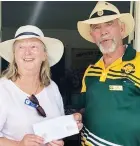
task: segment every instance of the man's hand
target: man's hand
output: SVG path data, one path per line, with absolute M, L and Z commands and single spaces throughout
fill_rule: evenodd
M 75 120 L 76 120 L 78 127 L 79 131 L 83 128 L 82 117 L 83 116 L 79 113 L 74 113 L 73 115 Z

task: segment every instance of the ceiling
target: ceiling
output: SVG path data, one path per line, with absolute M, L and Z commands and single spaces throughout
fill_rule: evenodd
M 41 28 L 42 29 L 63 29 L 74 30 L 76 29 L 76 25 L 78 20 L 83 20 L 87 19 L 92 10 L 97 2 L 97 1 L 47 1 L 2 1 L 2 27 L 16 28 L 22 25 L 32 24 L 37 26 Z M 118 7 L 121 13 L 122 12 L 129 12 L 130 1 L 114 1 L 110 3 L 112 3 Z M 36 6 L 41 6 L 41 8 L 40 8 Z

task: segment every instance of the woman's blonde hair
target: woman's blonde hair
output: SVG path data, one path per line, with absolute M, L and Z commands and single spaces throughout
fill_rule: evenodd
M 51 76 L 50 73 L 50 68 L 49 63 L 47 58 L 48 58 L 46 54 L 46 58 L 44 62 L 43 60 L 40 70 L 40 81 L 42 86 L 48 86 L 50 83 Z M 18 77 L 19 78 L 20 78 L 20 74 L 18 72 L 18 67 L 16 63 L 14 55 L 14 50 L 13 53 L 13 59 L 11 63 L 10 62 L 8 67 L 4 72 L 3 70 L 2 76 L 8 78 L 6 79 L 11 79 L 12 81 L 16 81 Z M 45 51 L 46 53 L 46 49 L 44 49 Z

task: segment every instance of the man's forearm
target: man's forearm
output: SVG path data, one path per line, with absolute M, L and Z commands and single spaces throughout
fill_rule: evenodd
M 0 140 L 0 146 L 18 146 L 19 142 L 17 141 L 12 140 L 5 138 L 1 137 Z

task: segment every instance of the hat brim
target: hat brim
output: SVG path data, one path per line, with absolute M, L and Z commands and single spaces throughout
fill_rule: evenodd
M 30 36 L 24 36 L 14 39 L 8 40 L 1 43 L 0 44 L 0 56 L 10 63 L 12 61 L 13 57 L 13 45 L 16 40 L 18 40 L 30 38 L 37 38 L 41 41 L 43 42 L 46 47 L 48 59 L 49 65 L 52 66 L 59 62 L 59 61 L 61 58 L 64 52 L 64 48 L 63 43 L 59 40 L 54 38 L 46 37 Z
M 82 37 L 88 41 L 92 42 L 93 44 L 94 42 L 90 34 L 90 24 L 96 24 L 103 23 L 113 20 L 118 19 L 116 18 L 121 19 L 119 20 L 125 24 L 125 33 L 123 37 L 124 38 L 126 37 L 133 31 L 134 27 L 134 21 L 133 16 L 129 13 L 125 13 L 123 14 L 119 14 L 107 16 L 97 17 L 98 18 L 93 18 L 83 21 L 78 21 L 77 26 L 79 32 Z

